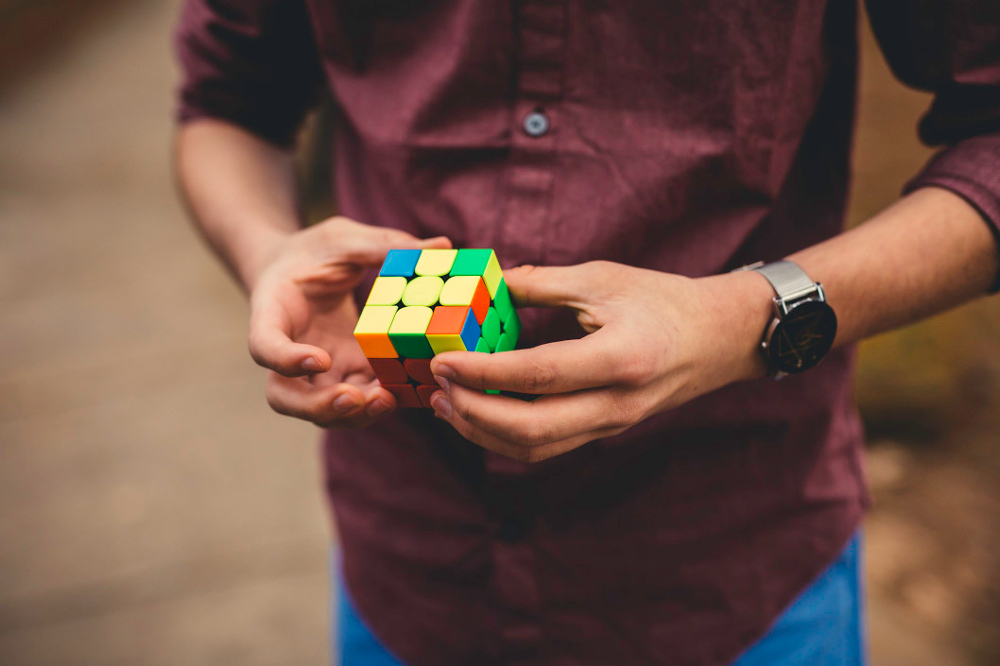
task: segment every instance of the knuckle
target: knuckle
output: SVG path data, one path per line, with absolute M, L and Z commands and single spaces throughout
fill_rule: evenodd
M 487 385 L 488 381 L 487 377 L 488 369 L 480 364 L 474 363 L 468 367 L 459 369 L 461 380 L 464 385 L 472 389 L 485 390 L 491 387 Z M 481 360 L 473 357 L 473 361 Z
M 650 353 L 647 349 L 633 347 L 625 351 L 618 360 L 618 375 L 620 382 L 629 385 L 641 385 L 647 383 L 653 376 L 653 365 Z
M 455 390 L 450 397 L 453 412 L 459 416 L 462 420 L 474 425 L 477 423 L 476 414 L 473 413 L 465 397 Z
M 460 420 L 458 422 L 452 421 L 453 426 L 466 439 L 480 446 L 485 446 L 486 440 L 484 436 L 484 432 L 479 426 Z
M 584 275 L 597 280 L 603 281 L 617 274 L 620 264 L 605 260 L 593 260 L 581 265 Z
M 504 455 L 519 462 L 526 463 L 532 462 L 532 452 L 530 448 L 519 446 L 515 446 L 511 449 L 503 454 Z
M 532 447 L 525 450 L 522 454 L 522 462 L 530 464 L 535 464 L 545 460 L 549 457 L 545 449 L 541 447 Z
M 525 378 L 525 389 L 531 393 L 540 393 L 549 390 L 555 383 L 560 374 L 558 368 L 550 361 L 539 359 L 529 365 Z
M 539 420 L 534 420 L 529 422 L 522 427 L 522 435 L 520 438 L 523 443 L 533 448 L 541 445 L 547 443 L 552 440 L 553 432 L 552 426 Z
M 616 429 L 619 428 L 625 429 L 635 424 L 643 418 L 644 410 L 640 400 L 629 396 L 619 396 L 611 401 L 606 411 L 607 416 L 605 425 Z
M 247 346 L 251 357 L 258 365 L 264 365 L 259 334 L 255 331 L 251 330 L 248 336 Z
M 266 394 L 267 403 L 272 410 L 280 414 L 287 416 L 294 416 L 294 415 L 288 405 L 269 391 Z
M 390 249 L 394 244 L 398 244 L 405 239 L 405 235 L 395 230 L 380 227 L 376 235 L 377 241 Z

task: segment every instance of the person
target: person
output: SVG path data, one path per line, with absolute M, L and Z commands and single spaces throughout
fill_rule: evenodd
M 249 352 L 268 371 L 266 397 L 274 410 L 324 427 L 326 481 L 340 537 L 343 664 L 698 664 L 860 664 L 865 659 L 858 557 L 859 522 L 870 501 L 862 469 L 862 429 L 851 398 L 854 342 L 997 290 L 1000 198 L 1000 8 L 996 3 L 932 0 L 911 5 L 869 0 L 866 7 L 882 48 L 899 79 L 936 94 L 918 130 L 927 143 L 943 146 L 894 204 L 857 228 L 843 232 L 856 78 L 856 9 L 853 2 L 698 3 L 456 0 L 444 3 L 187 0 L 175 41 L 183 69 L 176 154 L 180 184 L 196 224 L 250 296 Z M 494 247 L 524 322 L 521 349 L 493 355 L 452 352 L 436 356 L 434 410 L 401 410 L 374 378 L 351 334 L 361 299 L 389 248 Z M 297 203 L 292 151 L 301 121 L 325 89 L 333 97 L 333 187 L 340 215 L 304 229 Z M 531 401 L 483 393 L 483 387 L 538 395 Z

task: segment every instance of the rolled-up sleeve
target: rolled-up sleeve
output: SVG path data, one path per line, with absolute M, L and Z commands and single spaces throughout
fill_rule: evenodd
M 177 120 L 182 123 L 198 118 L 207 117 L 230 121 L 276 144 L 290 146 L 306 113 L 317 100 L 322 74 L 314 38 L 303 2 L 296 0 L 187 0 L 178 19 L 174 43 L 182 74 L 178 95 Z
M 867 0 L 867 6 L 875 34 L 895 75 L 904 83 L 935 93 L 933 103 L 919 125 L 919 137 L 927 144 L 944 146 L 905 187 L 906 192 L 925 186 L 935 186 L 948 189 L 962 197 L 980 212 L 1000 245 L 1000 2 L 977 0 Z M 994 291 L 1000 284 L 999 275 Z

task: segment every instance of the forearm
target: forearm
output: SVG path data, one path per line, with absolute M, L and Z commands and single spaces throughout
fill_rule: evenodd
M 868 221 L 833 238 L 788 256 L 814 280 L 821 283 L 839 321 L 835 346 L 849 344 L 878 333 L 912 323 L 987 293 L 998 272 L 997 242 L 980 214 L 961 198 L 944 189 L 926 188 L 913 192 Z M 708 278 L 719 296 L 726 294 L 743 301 L 740 316 L 723 322 L 724 329 L 737 332 L 740 342 L 733 341 L 732 369 L 740 380 L 760 376 L 766 371 L 758 347 L 765 328 L 773 315 L 770 300 L 774 293 L 762 277 L 746 272 Z
M 838 317 L 837 345 L 849 344 L 874 334 L 912 323 L 985 294 L 997 275 L 998 257 L 996 241 L 981 215 L 960 197 L 944 189 L 926 188 L 913 192 L 865 223 L 840 235 L 789 256 L 813 279 L 821 282 Z
M 179 131 L 176 142 L 176 166 L 180 187 L 197 228 L 244 288 L 251 289 L 260 270 L 267 262 L 279 242 L 300 227 L 300 214 L 297 204 L 293 158 L 290 152 L 276 147 L 233 125 L 213 120 L 197 120 L 184 125 Z

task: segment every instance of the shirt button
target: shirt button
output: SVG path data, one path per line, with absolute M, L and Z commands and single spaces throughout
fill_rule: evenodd
M 539 137 L 543 135 L 548 131 L 549 125 L 549 121 L 546 115 L 540 111 L 535 111 L 528 114 L 525 118 L 523 124 L 523 128 L 526 134 L 532 137 Z

